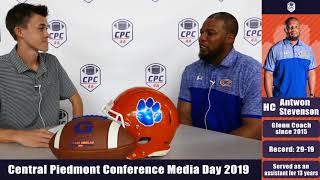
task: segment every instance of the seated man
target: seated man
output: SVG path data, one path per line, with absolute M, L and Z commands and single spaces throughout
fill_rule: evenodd
M 6 19 L 6 26 L 10 33 L 17 42 L 17 44 L 10 53 L 0 57 L 0 142 L 15 142 L 30 147 L 48 147 L 48 143 L 53 134 L 46 129 L 49 127 L 58 125 L 59 115 L 59 100 L 68 99 L 71 101 L 73 109 L 73 116 L 80 116 L 83 112 L 82 100 L 73 84 L 65 71 L 55 56 L 47 53 L 40 53 L 39 51 L 46 52 L 48 49 L 48 39 L 49 35 L 47 31 L 48 25 L 46 17 L 48 13 L 46 6 L 38 6 L 22 3 L 13 7 L 8 13 Z
M 186 67 L 183 73 L 181 83 L 178 105 L 179 116 L 181 123 L 207 129 L 236 135 L 250 138 L 261 139 L 261 123 L 260 119 L 262 114 L 261 99 L 261 65 L 257 60 L 236 51 L 233 46 L 238 30 L 238 24 L 236 18 L 230 14 L 225 12 L 219 12 L 209 16 L 204 23 L 201 29 L 201 35 L 199 39 L 200 49 L 199 60 Z

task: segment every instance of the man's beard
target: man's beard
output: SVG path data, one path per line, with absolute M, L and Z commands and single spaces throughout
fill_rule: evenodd
M 198 55 L 200 59 L 206 61 L 204 62 L 210 63 L 214 62 L 222 53 L 223 51 L 223 47 L 221 46 L 220 45 L 219 49 L 217 49 L 214 53 L 213 51 L 209 51 L 209 53 L 207 54 L 201 54 L 201 53 L 200 51 Z
M 297 36 L 293 37 L 295 36 L 288 36 L 287 39 L 291 41 L 297 41 L 299 39 L 299 35 Z

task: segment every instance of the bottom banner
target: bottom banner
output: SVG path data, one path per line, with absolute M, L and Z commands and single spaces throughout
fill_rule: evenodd
M 261 179 L 261 160 L 151 160 L 144 160 L 130 161 L 124 160 L 112 161 L 106 160 L 100 161 L 91 161 L 41 160 L 6 160 L 0 161 L 0 176 L 6 179 L 17 179 L 21 177 L 25 178 L 32 175 L 32 179 L 38 179 L 50 178 L 59 179 L 69 178 L 72 176 L 76 176 L 77 180 L 82 179 L 86 179 L 94 177 L 96 179 L 105 178 L 109 176 L 113 179 L 124 179 L 133 176 L 137 177 L 150 178 L 159 177 L 169 179 L 176 179 L 176 177 L 184 177 L 191 176 L 194 178 L 198 176 L 202 179 L 213 179 L 218 180 L 233 179 L 242 180 L 254 179 L 256 180 Z

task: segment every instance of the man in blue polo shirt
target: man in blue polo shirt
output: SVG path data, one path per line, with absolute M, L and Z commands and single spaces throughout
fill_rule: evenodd
M 201 29 L 201 35 L 199 39 L 200 50 L 199 55 L 200 59 L 185 68 L 182 77 L 178 105 L 179 117 L 182 124 L 191 125 L 198 127 L 245 137 L 259 139 L 261 138 L 261 79 L 261 63 L 252 58 L 236 51 L 233 46 L 238 30 L 238 24 L 236 18 L 231 14 L 224 12 L 219 12 L 209 16 L 204 23 Z
M 311 48 L 299 39 L 300 33 L 300 23 L 298 19 L 294 17 L 289 17 L 285 22 L 285 28 L 286 38 L 280 41 L 270 48 L 265 63 L 264 67 L 265 71 L 265 87 L 266 93 L 268 97 L 298 97 L 302 98 L 307 97 L 306 87 L 308 82 L 310 92 L 309 96 L 314 97 L 316 77 L 315 68 L 316 68 L 314 56 Z

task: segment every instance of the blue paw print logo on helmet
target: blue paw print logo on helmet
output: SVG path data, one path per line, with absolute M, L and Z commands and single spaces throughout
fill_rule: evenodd
M 162 119 L 162 117 L 161 106 L 159 102 L 156 102 L 152 99 L 154 98 L 149 97 L 146 101 L 144 99 L 140 99 L 137 105 L 137 108 L 138 112 L 136 116 L 139 122 L 144 125 L 147 126 L 153 126 L 155 122 L 156 123 L 159 123 Z

